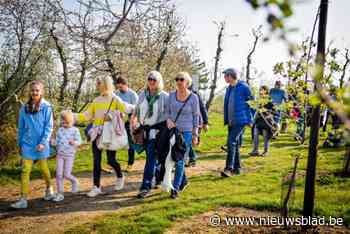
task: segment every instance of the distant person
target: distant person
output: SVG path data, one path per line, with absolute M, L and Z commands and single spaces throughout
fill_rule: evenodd
M 270 90 L 270 95 L 272 102 L 276 107 L 277 110 L 275 112 L 274 119 L 277 124 L 279 129 L 281 128 L 282 114 L 282 112 L 277 108 L 285 102 L 287 102 L 288 98 L 286 91 L 282 89 L 282 82 L 279 80 L 278 79 L 275 83 L 275 87 Z M 286 131 L 287 125 L 286 127 L 287 123 L 285 122 L 284 121 L 283 131 Z
M 18 122 L 18 144 L 20 151 L 22 165 L 21 180 L 21 196 L 20 200 L 10 206 L 16 209 L 21 209 L 29 207 L 28 206 L 27 198 L 29 191 L 30 174 L 35 160 L 39 166 L 46 183 L 46 187 L 44 200 L 52 200 L 54 197 L 50 173 L 47 161 L 47 159 L 50 155 L 50 146 L 49 142 L 53 129 L 53 110 L 51 104 L 43 98 L 44 92 L 44 84 L 40 81 L 33 81 L 30 85 L 29 101 L 21 107 Z
M 225 81 L 229 84 L 226 90 L 224 102 L 224 124 L 228 126 L 227 149 L 228 149 L 225 170 L 220 174 L 224 177 L 229 177 L 235 174 L 237 175 L 240 174 L 240 154 L 239 150 L 240 146 L 240 138 L 246 125 L 252 125 L 253 122 L 251 109 L 249 105 L 248 106 L 248 101 L 253 99 L 252 94 L 248 85 L 243 81 L 238 81 L 237 75 L 237 71 L 233 68 L 229 68 L 223 71 Z
M 116 85 L 118 90 L 116 91 L 116 95 L 120 97 L 124 102 L 134 105 L 136 105 L 138 101 L 138 96 L 136 92 L 130 88 L 128 86 L 127 81 L 123 78 L 119 77 L 116 81 Z M 135 153 L 134 149 L 130 146 L 132 144 L 129 144 L 128 154 L 128 165 L 126 170 L 129 171 L 131 170 L 134 163 L 135 157 Z M 131 138 L 130 127 L 130 114 L 129 117 L 125 124 L 125 127 L 128 135 L 129 143 L 130 143 Z
M 269 95 L 269 91 L 268 87 L 264 85 L 265 86 L 261 86 L 259 100 L 262 100 L 262 103 L 266 103 L 266 104 L 259 106 L 257 110 L 255 115 L 253 133 L 254 131 L 254 146 L 253 151 L 248 155 L 253 156 L 267 156 L 269 147 L 269 143 L 277 127 L 273 117 L 274 107 L 270 99 Z M 263 153 L 259 154 L 259 135 L 263 135 L 264 141 L 264 149 Z

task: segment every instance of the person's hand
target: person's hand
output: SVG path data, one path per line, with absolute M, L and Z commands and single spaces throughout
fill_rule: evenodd
M 69 144 L 73 146 L 77 143 L 73 140 L 69 140 Z
M 168 119 L 167 122 L 167 127 L 170 129 L 177 127 L 176 126 L 174 122 L 170 119 Z
M 206 132 L 210 129 L 209 128 L 208 124 L 204 124 L 203 127 L 204 132 Z
M 198 145 L 198 137 L 196 136 L 195 135 L 192 139 L 192 144 L 194 145 Z
M 50 140 L 50 144 L 51 146 L 55 146 L 56 145 L 56 141 L 55 138 L 51 138 Z
M 106 122 L 111 121 L 111 118 L 109 114 L 105 113 L 104 116 L 105 123 Z
M 131 116 L 130 121 L 130 125 L 132 130 L 136 129 L 137 123 L 137 117 L 135 116 Z
M 38 146 L 37 144 L 36 150 L 40 152 L 42 152 L 44 150 L 45 146 L 43 144 L 39 144 Z

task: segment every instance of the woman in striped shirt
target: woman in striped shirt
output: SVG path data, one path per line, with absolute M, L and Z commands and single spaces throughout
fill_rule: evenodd
M 93 121 L 93 128 L 91 132 L 95 132 L 100 133 L 103 128 L 104 121 L 110 121 L 110 120 L 107 114 L 110 105 L 110 111 L 118 110 L 121 112 L 126 112 L 127 104 L 114 94 L 114 89 L 113 80 L 109 77 L 105 77 L 103 78 L 98 78 L 96 82 L 96 87 L 100 95 L 94 99 L 94 101 L 90 104 L 85 112 L 79 114 L 75 114 L 75 121 L 82 122 Z M 101 165 L 101 160 L 102 150 L 97 147 L 97 136 L 91 137 L 92 145 L 93 159 L 94 157 L 93 166 L 93 181 L 94 185 L 91 191 L 86 195 L 90 197 L 94 197 L 102 193 L 100 185 Z M 107 150 L 107 159 L 108 163 L 114 170 L 117 176 L 115 187 L 115 190 L 121 190 L 124 185 L 124 179 L 120 165 L 116 160 L 116 151 Z

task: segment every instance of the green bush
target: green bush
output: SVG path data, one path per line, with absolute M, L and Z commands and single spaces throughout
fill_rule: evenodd
M 0 126 L 0 133 L 1 131 L 0 138 L 0 165 L 4 165 L 13 162 L 17 161 L 18 159 L 17 154 L 18 156 L 17 137 L 17 133 L 16 126 L 8 124 L 6 125 Z

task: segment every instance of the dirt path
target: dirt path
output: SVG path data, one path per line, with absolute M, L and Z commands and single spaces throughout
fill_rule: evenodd
M 0 189 L 0 233 L 62 233 L 64 229 L 70 226 L 85 223 L 97 217 L 110 212 L 117 212 L 121 209 L 131 208 L 140 202 L 136 197 L 142 178 L 144 164 L 144 160 L 140 160 L 135 163 L 132 172 L 126 174 L 125 186 L 123 190 L 117 192 L 112 189 L 115 181 L 115 175 L 103 173 L 101 178 L 101 182 L 105 195 L 94 198 L 88 198 L 85 194 L 88 192 L 92 185 L 91 173 L 80 174 L 76 175 L 79 179 L 81 192 L 75 196 L 69 192 L 65 193 L 65 200 L 59 203 L 55 203 L 43 200 L 42 198 L 45 185 L 43 180 L 35 180 L 31 181 L 31 189 L 29 199 L 29 208 L 25 210 L 10 210 L 9 206 L 19 194 L 19 186 L 7 186 Z M 218 172 L 224 164 L 224 160 L 219 159 L 217 160 L 199 160 L 197 166 L 193 168 L 187 168 L 186 172 L 188 176 L 200 175 L 212 172 Z M 70 191 L 70 186 L 68 182 L 65 182 L 65 191 Z M 153 191 L 160 194 L 160 189 Z

